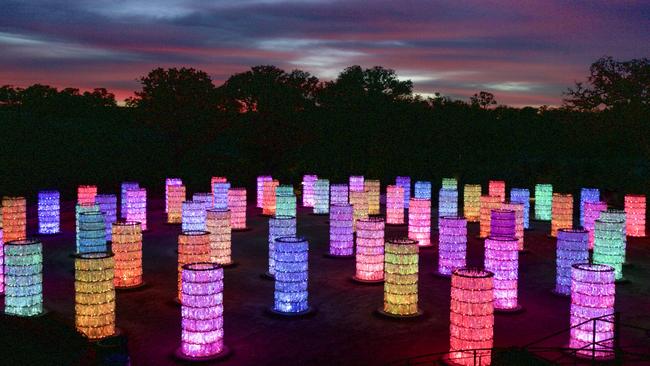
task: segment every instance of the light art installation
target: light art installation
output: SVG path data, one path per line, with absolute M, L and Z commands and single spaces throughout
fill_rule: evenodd
M 420 198 L 431 199 L 431 182 L 429 181 L 416 181 L 414 185 L 414 197 L 416 198 Z
M 107 251 L 106 234 L 106 225 L 103 215 L 99 212 L 83 212 L 79 214 L 79 240 L 77 249 L 77 253 L 99 252 L 103 252 Z
M 480 209 L 481 205 L 480 200 L 482 189 L 481 185 L 475 184 L 465 184 L 464 187 L 464 216 L 468 222 L 480 222 Z
M 404 219 L 403 188 L 399 186 L 395 185 L 387 185 L 386 202 L 386 224 L 391 225 L 401 225 L 405 223 Z
M 491 211 L 495 209 L 499 209 L 501 205 L 500 197 L 496 196 L 480 196 L 480 207 L 479 238 L 485 238 L 490 236 L 491 220 Z
M 97 186 L 93 185 L 80 185 L 77 189 L 77 203 L 85 205 L 91 205 L 95 203 L 95 196 L 97 193 Z
M 535 184 L 535 219 L 542 221 L 551 221 L 552 215 L 553 188 L 551 184 Z
M 121 204 L 120 209 L 120 216 L 122 219 L 126 219 L 127 209 L 127 204 L 128 200 L 126 191 L 134 189 L 139 189 L 140 187 L 138 182 L 122 182 L 121 187 L 121 195 L 120 200 Z
M 300 314 L 310 312 L 311 309 L 308 303 L 308 252 L 309 246 L 308 241 L 301 237 L 278 237 L 275 241 L 275 287 L 273 311 L 282 314 Z
M 4 240 L 7 242 L 26 238 L 26 199 L 23 197 L 10 197 L 4 196 L 2 199 L 3 222 L 2 222 L 4 233 Z
M 572 265 L 571 276 L 571 293 L 570 322 L 571 326 L 569 348 L 577 350 L 577 356 L 599 359 L 609 359 L 614 357 L 613 351 L 614 347 L 614 316 L 615 290 L 614 269 L 610 266 L 598 264 L 581 263 Z M 601 317 L 603 321 L 593 322 L 588 320 Z
M 276 189 L 279 185 L 279 181 L 275 180 L 265 181 L 263 188 L 263 209 L 262 214 L 270 216 L 275 215 L 276 205 Z
M 183 231 L 178 238 L 178 260 L 177 264 L 178 278 L 178 300 L 183 301 L 182 294 L 182 267 L 187 264 L 191 263 L 208 262 L 210 261 L 210 248 L 209 237 L 210 233 L 206 231 Z
M 194 360 L 199 360 L 203 361 L 223 357 L 229 352 L 224 343 L 223 315 L 224 311 L 223 300 L 223 287 L 224 271 L 220 264 L 212 263 L 191 263 L 183 266 L 181 270 L 182 283 L 181 324 L 181 345 L 176 352 L 176 356 L 181 359 Z
M 126 191 L 126 215 L 125 219 L 128 221 L 133 221 L 140 222 L 142 226 L 142 231 L 147 231 L 147 193 L 145 188 L 139 188 L 137 189 L 130 189 Z
M 442 178 L 442 187 L 443 189 L 447 189 L 458 190 L 458 183 L 456 178 Z
M 485 255 L 484 268 L 488 271 L 494 273 L 494 308 L 498 311 L 515 311 L 521 309 L 518 303 L 518 246 L 517 239 L 513 237 L 496 237 L 490 236 L 485 241 Z
M 505 181 L 497 181 L 491 180 L 489 181 L 488 190 L 488 195 L 493 196 L 499 196 L 501 202 L 505 202 L 506 192 L 506 186 Z
M 112 224 L 112 235 L 113 239 L 111 248 L 114 254 L 115 268 L 114 284 L 116 288 L 128 288 L 137 287 L 143 284 L 142 253 L 142 232 L 140 223 L 134 222 L 117 221 Z
M 329 180 L 325 179 L 318 179 L 314 184 L 314 200 L 313 213 L 319 215 L 329 214 L 329 191 L 330 189 L 329 184 Z
M 274 216 L 269 219 L 269 229 L 268 244 L 269 252 L 268 256 L 269 262 L 267 277 L 275 277 L 275 240 L 279 237 L 296 237 L 296 217 L 278 216 Z
M 636 237 L 645 237 L 646 235 L 645 231 L 646 223 L 646 195 L 625 195 L 625 207 L 624 205 L 626 216 L 626 232 L 627 236 Z
M 228 193 L 228 206 L 231 212 L 231 230 L 242 230 L 247 229 L 246 211 L 247 197 L 247 192 L 245 188 L 231 188 Z
M 256 194 L 256 207 L 261 208 L 263 208 L 264 196 L 263 192 L 264 186 L 264 182 L 268 181 L 272 181 L 274 179 L 270 176 L 259 176 L 257 177 Z
M 580 196 L 580 225 L 584 227 L 584 206 L 585 202 L 593 202 L 600 201 L 600 191 L 595 188 L 582 188 Z
M 105 236 L 107 241 L 112 241 L 112 224 L 117 221 L 117 196 L 113 194 L 98 194 L 95 198 L 96 204 L 99 208 L 99 210 L 102 215 L 104 219 L 105 225 Z
M 551 231 L 550 235 L 556 238 L 558 229 L 571 229 L 573 226 L 573 196 L 570 194 L 553 193 L 552 208 Z
M 114 255 L 109 252 L 78 253 L 75 258 L 75 322 L 76 330 L 91 340 L 99 340 L 114 335 L 116 331 L 115 322 L 116 298 L 114 280 L 115 276 L 114 269 Z
M 367 193 L 368 203 L 368 215 L 380 215 L 380 181 L 373 179 L 368 179 L 364 181 L 365 189 Z
M 571 295 L 571 272 L 573 264 L 581 263 L 585 263 L 589 262 L 589 235 L 588 231 L 580 229 L 559 229 L 557 238 L 556 261 L 556 284 L 554 293 L 567 296 Z
M 439 253 L 438 268 L 437 274 L 445 276 L 450 276 L 455 269 L 465 267 L 466 263 L 467 241 L 467 222 L 465 218 L 461 217 L 440 217 L 438 221 L 439 231 L 439 242 L 438 249 Z
M 528 189 L 520 188 L 512 188 L 510 192 L 510 203 L 518 203 L 523 205 L 523 221 L 524 229 L 528 229 L 530 220 L 530 193 Z
M 4 245 L 3 234 L 3 230 L 0 226 L 0 294 L 4 294 L 5 288 L 5 283 L 4 285 L 5 279 L 4 258 Z
M 614 269 L 615 281 L 623 281 L 623 276 L 622 267 L 625 260 L 625 250 L 626 246 L 625 239 L 625 223 L 619 219 L 607 215 L 607 210 L 601 214 L 601 218 L 595 221 L 594 230 L 594 241 L 592 261 L 595 264 L 602 264 L 610 266 Z
M 330 235 L 329 252 L 329 256 L 352 256 L 354 251 L 353 206 L 349 204 L 334 204 L 330 206 L 330 227 L 329 231 Z
M 80 241 L 80 227 L 81 229 L 80 220 L 80 215 L 87 212 L 96 213 L 100 213 L 99 206 L 95 204 L 90 205 L 86 205 L 76 204 L 75 209 L 75 219 L 76 241 L 76 252 L 79 253 Z M 105 237 L 105 231 L 104 233 L 104 239 Z
M 490 237 L 516 238 L 516 229 L 515 210 L 510 210 L 504 209 L 499 208 L 499 209 L 491 209 L 490 228 Z M 502 204 L 500 207 L 504 206 Z
M 225 199 L 227 205 L 227 189 L 224 193 L 225 186 L 222 186 L 218 189 L 221 191 L 217 193 L 215 190 L 215 184 L 220 183 L 226 183 L 228 182 L 226 177 L 212 176 L 210 185 L 212 200 L 208 208 L 218 208 L 217 205 L 222 208 Z M 220 202 L 217 203 L 217 196 L 219 196 Z M 230 188 L 230 183 L 227 184 L 228 188 Z M 226 195 L 226 198 L 223 196 Z
M 30 239 L 21 239 L 13 241 L 5 241 L 4 246 L 4 281 L 5 289 L 4 310 L 5 314 L 10 315 L 26 317 L 39 315 L 43 313 L 43 304 L 42 285 L 43 281 L 42 270 L 43 266 L 42 245 L 41 241 Z
M 408 238 L 418 242 L 418 246 L 423 247 L 428 247 L 432 245 L 430 240 L 431 224 L 431 201 L 426 199 L 411 198 L 410 207 L 408 215 Z
M 494 273 L 485 270 L 468 268 L 459 268 L 452 273 L 451 282 L 450 329 L 450 344 L 449 361 L 454 364 L 466 366 L 489 366 L 491 362 L 491 349 L 493 345 L 494 311 Z
M 519 252 L 524 251 L 524 205 L 520 203 L 504 203 L 500 206 L 502 210 L 509 210 L 514 211 L 515 227 L 515 236 L 518 240 Z
M 384 304 L 380 312 L 381 313 L 396 317 L 409 317 L 421 315 L 422 313 L 418 307 L 418 285 L 419 263 L 419 247 L 417 241 L 406 238 L 395 238 L 387 240 L 385 244 L 384 265 Z
M 318 179 L 317 175 L 311 174 L 307 174 L 303 176 L 302 184 L 303 188 L 303 207 L 313 207 L 314 203 L 314 182 Z
M 338 204 L 349 204 L 348 195 L 348 184 L 331 184 L 330 187 L 330 194 L 331 200 L 330 205 Z
M 184 201 L 182 204 L 182 231 L 202 231 L 206 229 L 206 210 L 204 202 L 196 201 Z
M 365 219 L 369 217 L 368 210 L 368 199 L 367 192 L 363 191 L 356 191 L 352 190 L 349 197 L 350 203 L 353 207 L 353 228 L 356 232 L 356 224 L 357 220 L 361 219 Z
M 231 239 L 231 226 L 230 222 L 231 218 L 231 210 L 213 209 L 207 210 L 206 223 L 206 229 L 209 233 L 210 257 L 209 262 L 218 263 L 224 266 L 233 264 L 232 258 Z
M 293 187 L 289 185 L 281 185 L 276 188 L 276 208 L 275 215 L 286 216 L 296 216 L 297 200 L 293 190 Z
M 403 193 L 404 209 L 409 209 L 409 201 L 411 197 L 411 182 L 410 177 L 406 176 L 398 176 L 397 175 L 395 184 L 403 188 Z
M 58 191 L 40 191 L 38 194 L 38 232 L 43 235 L 60 233 L 60 195 Z
M 438 215 L 439 217 L 446 216 L 458 216 L 458 191 L 456 190 L 446 188 L 442 188 L 439 192 L 439 200 Z
M 362 219 L 357 222 L 356 249 L 356 270 L 354 279 L 363 282 L 381 282 L 384 278 L 384 231 L 385 227 L 383 218 L 375 217 L 371 217 L 367 219 Z
M 606 202 L 600 201 L 593 202 L 587 201 L 584 206 L 584 219 L 583 228 L 588 231 L 589 245 L 589 249 L 593 249 L 594 241 L 594 230 L 595 222 L 600 216 L 601 212 L 608 210 Z
M 196 201 L 201 202 L 203 203 L 206 210 L 210 208 L 213 208 L 213 205 L 214 197 L 212 193 L 204 192 L 197 192 L 192 195 L 192 201 Z
M 213 208 L 218 209 L 224 210 L 229 209 L 228 204 L 228 192 L 231 187 L 231 184 L 227 182 L 216 182 L 212 184 L 213 196 Z
M 168 213 L 169 211 L 170 191 L 169 187 L 172 186 L 179 186 L 183 185 L 182 180 L 183 179 L 177 178 L 166 178 L 165 187 L 165 213 Z
M 365 187 L 364 186 L 364 176 L 350 176 L 349 179 L 349 191 L 364 191 Z
M 167 187 L 168 191 L 167 212 L 167 224 L 178 224 L 182 223 L 183 202 L 186 200 L 186 189 L 184 185 L 171 185 Z

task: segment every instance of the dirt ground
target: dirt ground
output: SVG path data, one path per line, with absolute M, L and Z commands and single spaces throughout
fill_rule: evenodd
M 297 233 L 309 239 L 309 302 L 318 309 L 316 315 L 305 319 L 280 319 L 268 316 L 264 310 L 273 304 L 273 282 L 259 277 L 267 268 L 267 241 L 268 219 L 258 215 L 261 210 L 249 205 L 248 224 L 253 230 L 233 233 L 233 256 L 238 266 L 225 269 L 225 342 L 233 353 L 223 364 L 230 365 L 379 365 L 423 354 L 448 351 L 449 326 L 450 280 L 432 275 L 437 266 L 437 248 L 423 249 L 420 256 L 419 305 L 426 315 L 416 320 L 398 321 L 378 317 L 373 313 L 383 302 L 383 286 L 370 286 L 353 283 L 350 278 L 354 273 L 354 260 L 330 259 L 323 256 L 329 246 L 327 217 L 309 215 L 310 209 L 299 208 Z M 39 318 L 25 319 L 4 316 L 0 318 L 0 348 L 4 365 L 90 365 L 98 358 L 97 347 L 89 346 L 74 330 L 74 288 L 73 259 L 69 256 L 75 249 L 72 203 L 65 204 L 62 235 L 43 238 L 44 256 L 44 303 L 49 313 Z M 128 351 L 133 365 L 178 365 L 172 356 L 180 341 L 180 307 L 172 301 L 176 291 L 176 247 L 180 226 L 164 225 L 163 201 L 150 201 L 148 220 L 151 231 L 144 234 L 144 278 L 148 286 L 138 291 L 117 291 L 117 324 L 128 341 Z M 551 292 L 555 279 L 555 240 L 547 237 L 550 223 L 533 221 L 532 230 L 525 233 L 527 253 L 520 256 L 519 298 L 525 311 L 518 314 L 496 316 L 494 342 L 499 347 L 524 345 L 569 326 L 569 299 L 554 296 Z M 650 328 L 650 240 L 628 238 L 628 265 L 624 269 L 624 276 L 631 282 L 617 286 L 616 310 L 622 312 L 622 322 Z M 481 266 L 483 259 L 483 241 L 476 238 L 479 224 L 469 224 L 468 265 Z M 621 333 L 623 344 L 650 347 L 649 337 L 642 332 L 625 331 Z M 568 333 L 547 341 L 543 345 L 564 346 L 568 340 Z M 37 232 L 33 206 L 30 210 L 30 232 Z M 406 233 L 406 227 L 389 227 L 387 233 Z M 432 232 L 432 242 L 437 243 L 437 232 Z

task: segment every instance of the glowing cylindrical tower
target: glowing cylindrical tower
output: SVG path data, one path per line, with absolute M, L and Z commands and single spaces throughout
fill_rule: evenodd
M 553 237 L 557 237 L 557 230 L 562 229 L 571 229 L 573 226 L 573 196 L 570 194 L 553 193 L 552 208 L 551 233 L 549 234 Z
M 442 187 L 443 189 L 447 189 L 458 190 L 458 183 L 456 178 L 442 178 Z
M 95 203 L 95 196 L 97 193 L 97 186 L 93 185 L 80 185 L 77 189 L 77 203 L 84 205 L 91 205 Z
M 512 188 L 510 192 L 510 203 L 518 203 L 523 205 L 523 221 L 524 229 L 528 229 L 530 220 L 529 216 L 530 214 L 530 193 L 528 189 L 518 188 Z
M 167 224 L 178 224 L 182 223 L 182 211 L 183 203 L 186 199 L 186 189 L 184 185 L 169 185 L 168 188 L 167 215 Z
M 380 180 L 368 179 L 364 181 L 365 189 L 366 193 L 367 191 L 368 205 L 368 215 L 380 215 Z
M 420 198 L 431 199 L 431 182 L 429 181 L 416 181 L 414 185 L 414 197 L 416 198 Z
M 264 182 L 268 181 L 272 181 L 274 179 L 270 176 L 258 176 L 257 179 L 256 203 L 256 207 L 261 208 L 263 208 L 264 197 L 263 192 L 264 186 Z
M 303 207 L 313 207 L 314 201 L 314 182 L 318 179 L 317 175 L 311 174 L 307 174 L 303 176 L 302 187 L 303 185 Z
M 490 236 L 491 215 L 491 211 L 495 209 L 499 209 L 501 205 L 500 197 L 496 196 L 480 196 L 480 219 L 479 228 L 480 230 L 479 237 L 484 238 Z
M 76 251 L 79 252 L 80 242 L 80 214 L 87 212 L 100 213 L 99 206 L 95 204 L 90 205 L 86 205 L 76 204 L 75 207 L 75 219 L 76 241 Z
M 147 193 L 145 188 L 139 188 L 137 189 L 131 189 L 127 190 L 126 195 L 126 215 L 125 219 L 128 221 L 133 221 L 140 222 L 142 226 L 142 230 L 145 231 L 147 230 Z
M 494 286 L 493 281 L 494 274 L 486 270 L 466 268 L 459 268 L 452 273 L 451 282 L 450 331 L 450 346 L 449 359 L 450 363 L 467 366 L 489 366 L 491 362 L 491 349 L 493 344 L 494 312 Z
M 360 219 L 364 219 L 368 218 L 368 203 L 367 192 L 363 191 L 356 191 L 352 190 L 350 193 L 350 203 L 353 207 L 353 228 L 356 232 L 356 221 Z
M 329 255 L 334 256 L 352 256 L 354 251 L 353 226 L 353 206 L 349 204 L 335 204 L 330 206 L 330 234 Z
M 606 202 L 600 201 L 593 202 L 587 201 L 584 206 L 584 219 L 583 228 L 588 231 L 589 243 L 589 249 L 593 249 L 594 241 L 594 230 L 595 222 L 600 216 L 601 212 L 608 210 Z
M 329 180 L 325 179 L 318 179 L 314 184 L 314 200 L 313 213 L 321 215 L 328 214 L 329 212 Z
M 58 191 L 52 191 L 40 191 L 38 194 L 38 220 L 39 234 L 45 235 L 50 234 L 58 234 L 60 231 L 60 195 Z
M 279 237 L 296 237 L 296 217 L 278 216 L 274 216 L 269 219 L 269 229 L 268 244 L 269 252 L 268 256 L 269 262 L 267 277 L 275 277 L 275 240 Z
M 169 211 L 170 192 L 169 187 L 172 186 L 180 186 L 183 184 L 181 179 L 179 178 L 166 178 L 165 185 L 165 213 L 168 213 Z
M 247 196 L 247 192 L 245 188 L 231 188 L 228 193 L 228 206 L 231 212 L 231 226 L 232 230 L 243 230 L 247 228 L 246 212 Z
M 430 240 L 431 224 L 431 201 L 425 199 L 411 198 L 410 207 L 408 217 L 409 222 L 408 229 L 408 236 L 409 238 L 418 242 L 418 246 L 423 247 L 427 247 L 432 245 Z
M 231 226 L 230 222 L 231 218 L 231 214 L 230 210 L 216 209 L 207 209 L 206 224 L 206 230 L 210 233 L 209 237 L 210 251 L 210 257 L 209 262 L 218 263 L 224 266 L 233 264 L 231 250 Z
M 520 309 L 518 302 L 518 246 L 517 239 L 513 237 L 496 237 L 490 236 L 485 241 L 485 258 L 484 267 L 486 270 L 494 273 L 494 308 L 497 310 L 512 311 Z
M 386 223 L 390 225 L 401 225 L 405 223 L 404 219 L 403 188 L 399 186 L 395 185 L 387 185 L 386 202 Z
M 276 188 L 276 210 L 275 215 L 286 216 L 296 216 L 297 200 L 293 190 L 293 187 L 289 185 L 281 185 Z
M 418 307 L 418 285 L 419 263 L 419 249 L 417 241 L 406 238 L 395 238 L 386 240 L 385 246 L 384 269 L 384 304 L 381 312 L 391 316 L 402 317 L 416 316 L 422 314 Z
M 6 196 L 2 198 L 2 211 L 3 213 L 2 222 L 4 233 L 4 240 L 7 242 L 26 238 L 26 199 L 23 197 L 8 197 Z
M 107 251 L 105 224 L 103 216 L 100 212 L 83 212 L 79 214 L 79 239 L 77 249 L 77 253 L 99 252 L 103 252 Z
M 480 222 L 480 209 L 481 205 L 480 200 L 482 189 L 481 185 L 475 184 L 465 184 L 464 187 L 464 216 L 468 222 Z
M 505 181 L 499 181 L 491 180 L 489 181 L 488 190 L 488 195 L 492 196 L 496 196 L 500 197 L 500 202 L 505 202 L 506 192 L 506 186 Z
M 614 316 L 615 290 L 614 269 L 606 265 L 581 263 L 572 265 L 571 276 L 571 294 L 570 323 L 571 327 L 569 347 L 576 350 L 578 356 L 599 359 L 609 359 L 614 357 Z M 602 320 L 588 321 L 595 318 L 600 318 Z
M 396 178 L 396 182 L 395 184 L 403 188 L 403 196 L 404 206 L 405 210 L 410 208 L 409 206 L 410 202 L 409 201 L 411 197 L 411 181 L 410 177 L 406 176 L 397 176 Z
M 107 241 L 112 241 L 112 224 L 117 221 L 117 199 L 116 195 L 112 194 L 98 194 L 95 198 L 96 204 L 99 208 L 100 212 L 104 218 L 105 226 L 105 233 Z
M 440 217 L 438 221 L 439 229 L 439 249 L 438 274 L 445 276 L 450 276 L 455 269 L 465 267 L 466 263 L 467 241 L 467 222 L 465 218 L 459 217 Z
M 275 287 L 273 311 L 277 313 L 286 314 L 298 314 L 310 312 L 310 307 L 308 303 L 308 252 L 309 246 L 308 241 L 301 237 L 278 237 L 275 241 Z
M 456 190 L 446 188 L 442 188 L 439 192 L 439 202 L 438 215 L 439 217 L 446 216 L 458 216 L 458 191 Z
M 514 210 L 498 209 L 491 210 L 490 227 L 490 237 L 497 237 L 516 238 L 516 225 L 515 214 Z
M 384 229 L 385 227 L 383 218 L 375 217 L 371 217 L 367 219 L 362 219 L 357 222 L 356 250 L 356 270 L 354 279 L 363 282 L 381 282 L 384 278 Z
M 213 208 L 218 209 L 224 210 L 228 209 L 228 192 L 231 187 L 231 184 L 227 182 L 216 182 L 212 185 L 213 193 Z
M 624 205 L 626 216 L 626 232 L 627 236 L 636 237 L 645 237 L 646 235 L 645 231 L 646 221 L 646 195 L 625 195 L 625 207 Z
M 556 256 L 556 284 L 554 292 L 561 295 L 569 296 L 571 293 L 571 269 L 574 264 L 581 263 L 585 263 L 589 262 L 589 254 L 588 231 L 579 229 L 558 229 Z
M 276 189 L 279 185 L 279 181 L 275 180 L 265 181 L 263 188 L 263 215 L 275 215 L 276 205 L 276 192 L 275 194 Z
M 330 187 L 331 205 L 338 204 L 349 204 L 348 195 L 348 184 L 331 184 Z
M 614 269 L 615 279 L 618 281 L 623 279 L 622 265 L 625 261 L 625 226 L 624 222 L 617 218 L 606 215 L 607 211 L 601 213 L 601 218 L 595 221 L 594 230 L 594 241 L 592 262 L 595 264 L 604 264 L 610 266 Z
M 206 226 L 206 214 L 205 203 L 198 201 L 184 201 L 182 204 L 182 231 L 200 231 L 205 230 Z
M 365 187 L 364 186 L 364 176 L 350 176 L 349 179 L 349 191 L 364 191 Z
M 220 264 L 213 263 L 191 263 L 183 266 L 181 270 L 182 286 L 181 321 L 181 347 L 175 352 L 178 358 L 190 360 L 203 360 L 216 359 L 224 356 L 228 353 L 228 349 L 224 344 L 223 314 L 224 310 L 223 302 L 224 276 L 224 271 Z
M 75 258 L 75 322 L 76 330 L 91 340 L 97 340 L 111 336 L 115 334 L 115 314 L 116 302 L 114 279 L 114 255 L 108 252 L 79 253 Z
M 210 262 L 210 244 L 209 239 L 210 233 L 206 231 L 183 231 L 178 238 L 178 264 L 177 268 L 178 274 L 178 299 L 182 301 L 182 267 L 187 264 L 191 263 L 206 262 Z
M 40 241 L 31 239 L 22 239 L 13 241 L 6 241 L 4 245 L 4 258 L 5 306 L 4 310 L 6 314 L 18 316 L 34 316 L 42 314 L 43 310 L 43 306 L 42 285 L 43 281 L 42 270 L 43 265 L 42 248 L 42 244 Z
M 524 205 L 520 203 L 504 203 L 501 205 L 501 209 L 514 211 L 515 217 L 515 236 L 518 240 L 519 251 L 524 251 Z
M 133 222 L 117 221 L 112 224 L 112 234 L 113 240 L 111 249 L 115 255 L 115 269 L 114 284 L 116 288 L 129 288 L 139 286 L 143 284 L 142 254 L 142 234 L 140 222 Z
M 126 194 L 127 190 L 138 189 L 140 188 L 138 182 L 122 182 L 121 187 L 121 195 L 120 200 L 121 204 L 120 209 L 121 207 L 120 213 L 121 218 L 124 219 L 126 218 L 127 208 L 127 204 L 128 200 Z
M 213 208 L 214 196 L 212 193 L 206 192 L 197 192 L 192 195 L 192 201 L 202 202 L 206 210 L 212 208 Z
M 585 202 L 593 202 L 600 201 L 600 191 L 595 188 L 582 188 L 580 196 L 580 225 L 584 227 L 584 206 Z
M 542 221 L 551 221 L 552 215 L 553 188 L 551 184 L 535 184 L 535 219 Z

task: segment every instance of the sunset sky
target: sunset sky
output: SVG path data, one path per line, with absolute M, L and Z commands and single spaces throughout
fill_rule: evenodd
M 3 0 L 0 9 L 0 84 L 23 86 L 38 83 L 83 89 L 106 87 L 123 100 L 139 87 L 136 79 L 156 67 L 193 67 L 207 71 L 218 86 L 230 75 L 260 64 L 273 64 L 288 70 L 299 68 L 326 80 L 333 79 L 344 67 L 357 64 L 367 67 L 378 65 L 395 69 L 400 77 L 414 81 L 415 91 L 426 96 L 436 91 L 452 97 L 465 99 L 480 89 L 493 92 L 500 103 L 514 105 L 556 105 L 561 102 L 562 92 L 575 81 L 586 79 L 589 64 L 605 54 L 620 60 L 650 56 L 650 2 L 618 1 L 407 1 L 249 0 L 215 1 L 199 0 L 75 1 L 71 0 L 25 1 Z

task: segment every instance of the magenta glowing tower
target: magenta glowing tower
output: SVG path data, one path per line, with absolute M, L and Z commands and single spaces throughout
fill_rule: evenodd
M 349 204 L 348 191 L 348 184 L 331 184 L 330 187 L 330 205 L 339 204 Z
M 138 188 L 136 189 L 130 189 L 126 191 L 126 213 L 125 217 L 126 221 L 140 222 L 141 224 L 142 231 L 147 231 L 147 193 L 145 188 Z
M 340 257 L 348 257 L 353 255 L 354 247 L 353 230 L 353 206 L 349 204 L 336 204 L 330 206 L 330 235 L 329 256 Z
M 384 275 L 384 229 L 385 227 L 383 218 L 375 217 L 371 217 L 366 219 L 362 219 L 357 222 L 356 245 L 356 271 L 354 279 L 361 282 L 379 282 L 383 281 Z
M 607 210 L 607 206 L 606 202 L 600 201 L 588 201 L 584 203 L 584 209 L 583 228 L 588 231 L 589 249 L 593 249 L 594 241 L 594 235 L 595 221 L 600 218 L 600 213 Z
M 464 217 L 440 217 L 438 222 L 439 228 L 439 247 L 438 274 L 444 276 L 451 276 L 454 269 L 465 267 L 466 263 L 467 237 L 467 222 Z
M 569 347 L 576 350 L 577 356 L 598 359 L 609 359 L 614 357 L 613 349 L 614 343 L 614 316 L 615 290 L 614 269 L 608 265 L 581 263 L 572 265 L 571 276 L 571 292 L 570 323 L 571 327 Z M 601 319 L 594 321 L 588 321 L 595 318 Z
M 235 231 L 238 230 L 243 230 L 247 229 L 246 211 L 247 199 L 247 192 L 245 188 L 231 188 L 228 193 L 228 206 L 231 212 L 231 229 Z
M 403 195 L 404 209 L 408 209 L 410 208 L 409 203 L 410 205 L 411 191 L 411 181 L 410 177 L 406 176 L 397 176 L 396 179 L 395 184 L 403 188 Z
M 256 207 L 261 208 L 263 207 L 263 192 L 264 182 L 268 181 L 269 183 L 273 180 L 272 176 L 259 176 L 257 177 L 256 194 Z
M 404 213 L 403 192 L 403 188 L 399 186 L 395 185 L 387 185 L 386 202 L 386 224 L 391 225 L 400 225 L 404 224 Z
M 581 263 L 585 263 L 589 262 L 589 236 L 588 231 L 577 229 L 558 229 L 556 256 L 556 284 L 554 292 L 559 295 L 568 296 L 571 294 L 571 269 L 574 264 Z
M 223 285 L 224 271 L 220 264 L 213 263 L 193 263 L 182 266 L 182 275 L 181 339 L 181 347 L 175 352 L 178 358 L 190 360 L 204 360 L 217 359 L 223 357 L 228 353 L 228 349 L 224 344 L 223 311 Z
M 511 210 L 496 209 L 492 209 L 490 215 L 491 213 L 490 222 L 490 236 L 497 237 L 516 238 L 516 232 L 515 211 Z
M 417 241 L 419 247 L 428 247 L 432 245 L 430 240 L 431 224 L 431 200 L 416 198 L 411 198 L 410 200 L 408 233 L 408 238 Z
M 494 306 L 495 310 L 500 311 L 511 312 L 520 310 L 521 308 L 518 304 L 518 243 L 516 237 L 496 237 L 490 236 L 485 241 L 485 258 L 484 267 L 486 270 L 494 273 Z
M 595 188 L 582 188 L 580 196 L 580 225 L 584 227 L 584 206 L 585 202 L 595 202 L 600 201 L 600 191 Z
M 349 179 L 349 191 L 364 191 L 365 187 L 364 186 L 364 176 L 350 176 Z
M 307 174 L 303 176 L 302 187 L 303 185 L 303 207 L 313 207 L 314 201 L 314 182 L 318 179 L 317 175 L 311 174 Z

